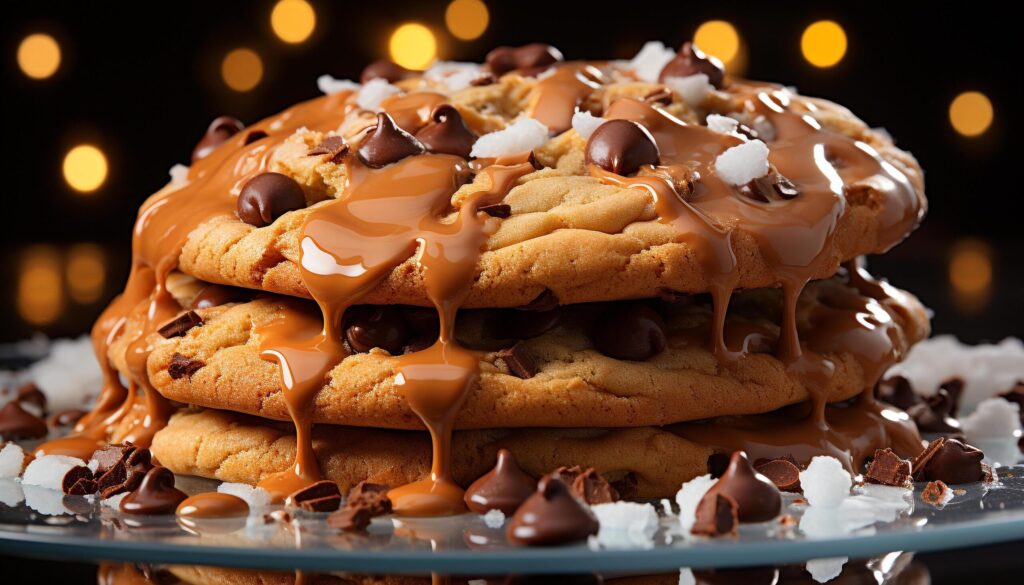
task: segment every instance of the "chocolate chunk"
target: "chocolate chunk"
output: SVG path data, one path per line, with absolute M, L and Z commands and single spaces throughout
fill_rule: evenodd
M 337 483 L 329 480 L 321 480 L 305 487 L 289 495 L 286 500 L 291 505 L 296 506 L 308 512 L 322 512 L 335 511 L 340 507 L 341 499 L 341 494 Z
M 485 213 L 493 217 L 502 218 L 508 218 L 511 214 L 511 206 L 507 204 L 491 204 L 489 205 L 485 205 L 477 208 L 477 211 Z
M 172 514 L 181 502 L 187 499 L 187 495 L 175 487 L 175 478 L 173 473 L 164 467 L 153 466 L 144 476 L 136 489 L 122 499 L 120 505 L 121 511 L 129 514 L 148 515 Z
M 947 390 L 943 388 L 939 388 L 934 395 L 924 397 L 921 402 L 907 409 L 907 413 L 911 416 L 920 431 L 935 433 L 960 433 L 960 423 L 950 415 L 955 406 L 954 400 Z
M 192 300 L 190 307 L 192 309 L 203 309 L 230 303 L 243 302 L 250 300 L 252 297 L 252 292 L 239 288 L 212 284 L 203 287 Z
M 257 141 L 269 136 L 268 133 L 262 130 L 253 130 L 248 132 L 244 140 L 244 145 L 249 145 Z
M 571 486 L 577 477 L 579 477 L 583 472 L 582 468 L 577 465 L 572 466 L 560 466 L 542 477 L 538 483 L 538 488 L 551 479 L 557 479 L 567 486 Z
M 392 511 L 392 503 L 388 496 L 389 487 L 387 485 L 371 483 L 366 481 L 362 481 L 354 486 L 347 495 L 346 505 L 350 507 L 361 508 L 367 509 L 372 516 L 376 516 L 388 514 Z
M 455 107 L 449 104 L 442 104 L 435 107 L 430 116 L 431 122 L 419 130 L 415 136 L 429 152 L 441 154 L 449 154 L 469 159 L 473 147 L 478 137 L 467 127 L 461 115 Z
M 30 439 L 45 437 L 49 431 L 44 420 L 25 410 L 17 400 L 13 400 L 0 409 L 0 438 L 5 440 Z
M 958 417 L 960 401 L 962 396 L 965 385 L 964 380 L 958 377 L 953 377 L 943 381 L 940 385 L 940 389 L 944 391 L 950 404 L 949 415 L 954 418 Z
M 403 67 L 387 59 L 382 59 L 373 62 L 365 67 L 360 77 L 360 82 L 364 84 L 374 79 L 383 79 L 392 83 L 417 75 L 417 72 Z
M 386 113 L 382 112 L 377 115 L 377 124 L 369 128 L 361 142 L 357 151 L 360 160 L 367 166 L 373 168 L 380 168 L 410 156 L 418 155 L 424 152 L 424 146 L 414 137 L 397 126 L 391 116 Z
M 621 302 L 612 304 L 610 308 L 596 323 L 591 333 L 591 339 L 598 351 L 610 357 L 623 360 L 643 361 L 664 351 L 667 346 L 667 338 L 663 319 L 655 310 L 641 302 Z
M 523 379 L 527 379 L 531 378 L 537 374 L 539 370 L 534 360 L 525 348 L 524 343 L 518 342 L 510 348 L 496 353 L 496 359 L 503 360 L 510 372 L 517 377 Z
M 665 65 L 659 76 L 659 81 L 663 82 L 670 77 L 686 77 L 698 74 L 703 74 L 707 75 L 709 82 L 717 88 L 721 88 L 724 78 L 724 65 L 716 58 L 708 56 L 691 42 L 684 43 L 676 57 Z
M 97 482 L 93 479 L 84 477 L 77 480 L 74 484 L 69 487 L 64 489 L 64 493 L 67 495 L 81 496 L 94 494 L 97 492 L 98 486 Z
M 735 502 L 739 521 L 743 523 L 765 522 L 776 518 L 781 511 L 782 503 L 779 489 L 767 478 L 754 470 L 744 452 L 736 451 L 731 455 L 729 466 L 715 484 L 708 490 L 708 494 L 720 494 L 728 496 Z
M 53 427 L 66 427 L 74 425 L 88 412 L 78 409 L 69 409 L 50 415 L 46 420 L 47 425 Z
M 269 225 L 286 212 L 306 208 L 306 199 L 301 186 L 292 178 L 278 172 L 266 172 L 255 176 L 244 185 L 237 199 L 236 208 L 238 217 L 247 224 L 257 227 L 263 227 Z
M 15 400 L 21 403 L 28 403 L 37 406 L 41 411 L 45 412 L 47 405 L 47 400 L 45 395 L 34 382 L 27 382 L 18 388 Z
M 347 506 L 329 515 L 326 522 L 329 527 L 340 529 L 347 532 L 360 532 L 365 531 L 370 524 L 373 516 L 367 508 L 359 507 L 349 507 Z
M 936 507 L 941 507 L 945 505 L 944 501 L 948 492 L 950 489 L 947 484 L 940 480 L 935 480 L 928 483 L 923 490 L 921 496 L 924 502 Z
M 321 141 L 320 144 L 307 152 L 307 156 L 321 156 L 326 155 L 328 160 L 336 163 L 340 163 L 343 156 L 349 151 L 349 146 L 342 136 L 332 135 Z
M 97 489 L 104 499 L 120 493 L 133 490 L 137 488 L 145 476 L 153 467 L 150 451 L 146 449 L 141 449 L 131 445 L 124 445 L 121 458 L 115 463 L 104 471 L 97 470 Z M 105 459 L 111 456 L 109 452 L 99 456 Z M 99 450 L 93 455 L 93 459 L 97 459 L 97 454 L 104 450 Z
M 62 491 L 66 494 L 71 494 L 72 487 L 81 480 L 93 481 L 93 472 L 87 467 L 83 465 L 79 465 L 71 468 L 65 473 L 61 483 Z
M 556 545 L 585 540 L 598 532 L 599 525 L 597 520 L 589 508 L 572 495 L 565 483 L 555 478 L 551 478 L 540 485 L 537 491 L 524 501 L 509 521 L 506 534 L 509 542 L 519 545 L 544 546 Z
M 576 477 L 571 486 L 572 493 L 587 503 L 591 505 L 615 502 L 619 500 L 619 494 L 609 482 L 592 468 L 588 469 Z
M 506 449 L 500 449 L 497 454 L 497 461 L 495 467 L 472 483 L 466 491 L 464 498 L 466 505 L 471 511 L 482 514 L 494 509 L 500 510 L 507 516 L 511 516 L 520 505 L 535 492 L 537 483 L 534 479 L 519 468 L 510 451 Z
M 204 362 L 200 360 L 187 357 L 177 352 L 172 355 L 171 361 L 168 367 L 168 373 L 172 379 L 179 379 L 183 377 L 190 377 L 197 371 L 205 366 Z
M 197 144 L 192 153 L 192 161 L 193 163 L 209 155 L 216 147 L 225 142 L 240 131 L 244 129 L 242 122 L 230 116 L 221 116 L 214 119 L 209 126 L 204 135 Z
M 409 337 L 408 328 L 400 310 L 391 306 L 378 306 L 363 305 L 353 307 L 347 311 L 344 318 L 346 339 L 353 350 L 364 354 L 374 348 L 381 348 L 394 355 L 400 355 Z
M 755 470 L 766 477 L 780 490 L 790 492 L 801 492 L 801 487 L 799 477 L 800 470 L 793 460 L 785 458 L 779 458 L 768 460 L 758 460 L 754 465 Z
M 628 472 L 619 479 L 611 482 L 612 488 L 619 494 L 619 498 L 623 500 L 636 500 L 638 496 L 638 478 L 634 472 Z
M 561 310 L 557 307 L 547 310 L 534 310 L 525 308 L 502 311 L 498 319 L 494 320 L 494 326 L 496 330 L 492 332 L 494 337 L 500 339 L 532 339 L 543 334 L 557 326 L 561 319 Z
M 909 380 L 902 376 L 897 375 L 886 379 L 879 383 L 876 389 L 876 395 L 878 399 L 906 411 L 917 404 L 921 403 L 921 398 L 913 389 Z
M 410 331 L 410 340 L 403 349 L 403 353 L 409 353 L 422 350 L 432 345 L 438 339 L 439 331 L 439 321 L 437 311 L 429 308 L 408 306 L 401 308 L 401 313 Z
M 518 47 L 512 47 L 504 46 L 496 48 L 489 52 L 485 58 L 485 66 L 493 75 L 500 76 L 514 70 L 524 75 L 536 75 L 554 64 L 563 60 L 562 54 L 554 47 L 541 43 L 533 43 Z
M 646 128 L 635 122 L 627 120 L 611 120 L 602 124 L 591 134 L 586 146 L 585 159 L 588 164 L 593 164 L 609 172 L 625 176 L 634 174 L 644 165 L 658 165 L 660 158 L 659 149 L 653 137 Z
M 101 475 L 123 461 L 133 452 L 138 448 L 128 442 L 127 444 L 108 444 L 95 451 L 90 458 L 90 463 L 94 461 L 97 463 L 96 474 Z
M 698 504 L 695 513 L 695 520 L 690 533 L 699 535 L 712 536 L 734 535 L 739 524 L 737 503 L 731 496 L 724 494 L 707 492 Z
M 673 100 L 673 92 L 667 88 L 662 87 L 649 93 L 642 98 L 642 101 L 649 103 L 655 103 L 663 105 L 670 105 Z
M 972 446 L 965 444 L 958 440 L 945 437 L 940 437 L 930 443 L 926 449 L 911 464 L 914 481 L 929 481 L 940 480 L 948 484 L 959 484 L 980 481 L 985 478 L 985 471 L 982 462 L 984 455 L 982 451 Z
M 1024 424 L 1024 381 L 1018 381 L 1015 386 L 1006 392 L 998 395 L 1001 398 L 1010 402 L 1017 404 L 1019 408 L 1019 415 L 1023 426 Z M 1024 435 L 1021 438 L 1022 443 L 1024 443 Z
M 911 482 L 911 461 L 900 458 L 889 448 L 876 450 L 873 458 L 864 475 L 865 480 L 870 483 L 892 486 L 904 487 Z
M 198 314 L 191 310 L 183 313 L 177 317 L 166 323 L 158 329 L 158 333 L 163 337 L 168 339 L 183 336 L 194 327 L 203 325 L 203 320 Z

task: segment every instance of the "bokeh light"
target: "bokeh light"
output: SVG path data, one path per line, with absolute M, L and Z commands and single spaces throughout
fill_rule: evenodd
M 955 131 L 965 136 L 972 137 L 981 135 L 991 126 L 994 116 L 993 105 L 986 95 L 977 91 L 968 91 L 958 95 L 951 103 L 949 109 L 949 119 Z
M 17 49 L 17 60 L 20 68 L 24 74 L 33 79 L 44 79 L 52 76 L 60 66 L 61 58 L 60 46 L 52 36 L 42 33 L 35 33 L 24 38 Z
M 247 48 L 239 48 L 231 51 L 226 55 L 222 63 L 221 71 L 223 80 L 228 87 L 239 92 L 246 92 L 257 86 L 263 77 L 263 65 L 262 60 L 256 52 Z
M 846 54 L 848 41 L 845 31 L 837 22 L 829 20 L 823 20 L 812 23 L 804 31 L 801 38 L 801 50 L 805 59 L 815 67 L 826 68 L 834 66 L 840 62 Z
M 489 23 L 489 12 L 486 5 L 481 0 L 455 0 L 448 5 L 445 14 L 446 26 L 453 36 L 461 40 L 472 40 L 480 37 L 486 30 Z
M 722 20 L 712 20 L 701 24 L 694 33 L 693 42 L 704 52 L 720 59 L 727 69 L 740 53 L 741 47 L 741 40 L 737 29 L 729 22 Z
M 390 36 L 389 49 L 392 61 L 404 67 L 411 69 L 424 69 L 435 59 L 437 50 L 437 43 L 433 32 L 424 25 L 417 23 L 406 23 L 399 26 Z
M 65 273 L 70 298 L 75 302 L 81 304 L 91 304 L 101 299 L 103 293 L 106 277 L 106 271 L 104 253 L 101 247 L 91 243 L 75 244 L 69 249 Z
M 312 34 L 316 25 L 316 15 L 312 6 L 305 0 L 279 0 L 271 11 L 271 26 L 275 34 L 286 43 L 296 44 L 307 40 Z
M 23 320 L 34 325 L 44 325 L 55 321 L 63 311 L 64 301 L 61 281 L 59 253 L 51 246 L 34 246 L 26 250 L 22 256 L 19 268 L 16 303 L 18 312 Z
M 82 193 L 91 193 L 100 188 L 105 181 L 108 173 L 108 165 L 106 156 L 99 147 L 89 144 L 81 144 L 72 148 L 65 156 L 62 169 L 65 180 L 71 188 Z
M 993 270 L 992 249 L 986 242 L 972 238 L 966 238 L 956 241 L 951 250 L 948 268 L 948 276 L 952 290 L 954 303 L 963 312 L 974 312 L 985 306 L 991 297 Z

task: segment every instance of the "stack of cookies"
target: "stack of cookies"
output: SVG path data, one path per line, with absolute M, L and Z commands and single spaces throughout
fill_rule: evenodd
M 834 455 L 855 471 L 879 448 L 912 457 L 922 449 L 917 432 L 905 413 L 872 400 L 878 378 L 930 330 L 925 310 L 913 296 L 870 277 L 859 257 L 888 251 L 914 229 L 925 212 L 922 173 L 913 157 L 835 103 L 799 96 L 790 88 L 726 77 L 720 64 L 688 43 L 677 52 L 652 42 L 633 61 L 566 61 L 548 44 L 495 49 L 483 64 L 441 63 L 417 73 L 383 61 L 366 68 L 360 84 L 323 77 L 321 96 L 247 127 L 232 118 L 217 118 L 194 151 L 192 166 L 142 205 L 133 236 L 133 268 L 125 291 L 103 315 L 92 334 L 107 380 L 98 408 L 80 423 L 77 434 L 47 451 L 71 453 L 104 440 L 149 445 L 160 463 L 177 473 L 262 485 L 278 499 L 324 477 L 346 489 L 363 480 L 390 485 L 395 512 L 416 516 L 463 511 L 463 489 L 490 469 L 502 447 L 534 478 L 561 466 L 594 467 L 626 497 L 664 497 L 742 449 L 752 461 Z

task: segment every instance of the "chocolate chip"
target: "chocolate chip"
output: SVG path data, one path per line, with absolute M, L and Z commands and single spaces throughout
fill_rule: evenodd
M 168 367 L 168 373 L 172 379 L 179 379 L 185 377 L 190 377 L 206 364 L 200 360 L 193 358 L 189 358 L 177 352 L 172 355 L 171 361 Z
M 664 320 L 656 311 L 645 304 L 638 302 L 622 302 L 613 304 L 609 310 L 597 321 L 591 333 L 591 339 L 598 350 L 605 355 L 623 360 L 643 361 L 664 351 L 667 346 Z
M 582 500 L 591 505 L 615 502 L 619 500 L 619 494 L 609 482 L 592 468 L 588 469 L 576 477 L 571 485 L 571 489 L 572 493 Z
M 437 311 L 429 308 L 408 306 L 401 309 L 402 315 L 410 331 L 410 340 L 403 349 L 403 353 L 409 353 L 422 350 L 432 345 L 438 339 L 439 331 L 439 321 Z
M 183 313 L 177 317 L 166 323 L 158 329 L 158 333 L 163 337 L 168 339 L 183 336 L 190 330 L 195 327 L 203 325 L 203 320 L 198 314 L 191 310 Z
M 384 515 L 390 513 L 392 509 L 392 503 L 388 496 L 389 486 L 363 481 L 354 486 L 347 495 L 346 505 L 350 507 L 364 508 L 368 510 L 372 516 Z
M 921 398 L 913 389 L 909 380 L 902 376 L 897 375 L 886 379 L 880 382 L 876 389 L 876 395 L 878 399 L 906 411 L 915 405 L 921 403 Z
M 82 477 L 69 487 L 65 488 L 64 492 L 66 495 L 81 496 L 93 494 L 97 493 L 98 486 L 97 482 L 90 478 Z
M 68 409 L 49 416 L 46 420 L 48 426 L 55 427 L 64 427 L 71 426 L 77 423 L 88 412 L 78 409 Z
M 219 285 L 207 285 L 201 289 L 192 300 L 190 307 L 192 309 L 203 309 L 230 303 L 249 301 L 252 297 L 252 292 L 244 289 Z
M 519 310 L 528 311 L 538 311 L 545 312 L 559 307 L 559 301 L 555 293 L 549 289 L 545 288 L 540 294 L 528 303 L 518 308 Z
M 538 486 L 542 486 L 546 482 L 556 478 L 567 486 L 571 486 L 573 483 L 583 472 L 582 468 L 577 465 L 572 466 L 560 466 L 542 477 L 538 482 Z
M 717 88 L 721 88 L 724 77 L 724 68 L 718 59 L 708 56 L 691 42 L 684 43 L 676 57 L 665 65 L 659 76 L 659 81 L 664 82 L 671 77 L 686 77 L 697 74 L 703 74 L 707 75 L 709 82 Z
M 303 488 L 289 495 L 287 499 L 289 503 L 309 512 L 329 512 L 337 510 L 340 506 L 341 500 L 340 490 L 335 482 L 327 480 L 321 480 Z
M 121 446 L 121 458 L 104 471 L 97 470 L 97 488 L 103 500 L 117 494 L 136 489 L 146 475 L 153 467 L 151 455 L 148 449 L 141 449 L 129 444 Z M 93 453 L 93 459 L 99 459 L 109 460 L 113 452 L 101 450 Z
M 373 516 L 368 509 L 361 507 L 349 507 L 347 506 L 329 515 L 326 522 L 329 527 L 336 528 L 348 532 L 362 532 L 366 530 L 370 524 Z
M 710 489 L 708 494 L 715 493 L 729 496 L 736 503 L 738 520 L 743 523 L 771 521 L 778 516 L 782 507 L 782 500 L 778 488 L 764 476 L 756 473 L 743 451 L 732 452 L 729 465 L 719 479 Z
M 63 493 L 70 494 L 74 485 L 81 480 L 93 481 L 93 472 L 87 467 L 83 465 L 78 465 L 68 470 L 62 479 L 61 485 Z
M 90 463 L 96 461 L 96 474 L 101 475 L 124 460 L 133 452 L 138 448 L 128 442 L 127 444 L 108 444 L 95 451 L 90 458 Z
M 45 395 L 34 382 L 27 382 L 18 388 L 15 399 L 20 403 L 27 403 L 35 405 L 41 411 L 46 411 L 47 400 Z
M 449 104 L 442 104 L 435 107 L 430 116 L 432 122 L 419 130 L 415 136 L 425 147 L 429 152 L 454 155 L 469 159 L 473 147 L 478 137 L 467 127 L 461 115 L 456 108 Z
M 240 131 L 244 129 L 242 122 L 230 116 L 221 116 L 214 119 L 209 126 L 204 135 L 197 144 L 192 153 L 192 162 L 195 162 L 209 155 L 216 147 L 225 142 Z
M 864 475 L 865 480 L 870 483 L 902 487 L 911 482 L 911 461 L 900 458 L 889 448 L 876 450 L 873 458 Z
M 351 347 L 358 352 L 365 353 L 374 348 L 381 348 L 394 355 L 400 355 L 409 336 L 408 328 L 399 310 L 391 306 L 377 306 L 364 305 L 353 307 L 347 311 L 344 318 L 346 339 Z
M 479 514 L 484 514 L 491 510 L 497 509 L 509 516 L 535 491 L 537 481 L 520 469 L 509 449 L 500 449 L 497 454 L 497 459 L 495 467 L 472 483 L 465 492 L 464 501 L 470 510 Z
M 529 379 L 536 375 L 539 371 L 534 360 L 529 354 L 521 342 L 518 342 L 510 348 L 497 352 L 496 359 L 503 360 L 510 372 L 515 376 L 522 379 Z
M 539 310 L 520 309 L 506 310 L 501 313 L 501 317 L 498 321 L 500 331 L 495 331 L 495 337 L 525 340 L 537 337 L 556 327 L 561 320 L 561 311 L 557 306 L 552 309 L 543 311 Z
M 600 125 L 591 135 L 586 146 L 586 162 L 598 166 L 607 171 L 624 176 L 636 173 L 642 165 L 658 165 L 660 157 L 658 147 L 649 131 L 638 123 L 627 120 L 611 120 Z
M 940 389 L 946 392 L 950 406 L 948 415 L 954 418 L 958 417 L 959 407 L 965 384 L 964 380 L 958 377 L 953 377 L 943 381 L 940 385 Z
M 335 163 L 340 163 L 343 156 L 350 149 L 347 143 L 342 136 L 332 135 L 324 139 L 315 147 L 307 152 L 307 156 L 320 156 L 327 155 L 327 159 Z
M 923 397 L 923 401 L 907 409 L 907 413 L 911 416 L 920 431 L 935 433 L 958 433 L 960 429 L 959 422 L 950 415 L 955 406 L 954 401 L 947 390 L 943 388 L 939 388 L 934 395 Z
M 373 168 L 380 168 L 410 156 L 418 155 L 424 152 L 424 146 L 414 137 L 397 126 L 393 119 L 386 113 L 382 112 L 377 115 L 377 124 L 369 128 L 361 142 L 357 152 L 360 159 L 366 166 Z
M 598 521 L 588 507 L 571 494 L 567 485 L 557 479 L 551 479 L 540 484 L 537 491 L 523 502 L 507 524 L 506 537 L 512 544 L 538 546 L 556 545 L 585 540 L 598 532 L 599 526 Z
M 533 43 L 518 47 L 512 47 L 504 46 L 496 48 L 489 52 L 485 58 L 485 66 L 493 75 L 500 76 L 511 71 L 515 70 L 524 75 L 535 75 L 545 70 L 554 64 L 563 60 L 562 54 L 555 47 L 541 43 Z
M 17 400 L 13 400 L 0 409 L 0 438 L 5 440 L 30 439 L 45 437 L 49 431 L 44 420 L 25 410 Z
M 284 174 L 273 172 L 266 172 L 253 177 L 243 186 L 236 203 L 237 216 L 246 223 L 260 228 L 269 225 L 286 212 L 306 208 L 305 196 L 301 186 L 293 179 Z
M 944 437 L 940 437 L 930 443 L 926 449 L 911 464 L 914 481 L 940 480 L 949 484 L 958 484 L 979 481 L 985 479 L 985 470 L 982 462 L 984 455 L 981 450 L 957 440 Z
M 799 478 L 800 468 L 792 461 L 787 459 L 779 458 L 780 459 L 762 460 L 758 460 L 754 465 L 755 470 L 766 477 L 780 490 L 790 492 L 801 492 L 801 486 Z
M 727 495 L 719 493 L 708 493 L 699 501 L 695 514 L 695 520 L 691 530 L 691 534 L 710 536 L 732 535 L 736 533 L 736 529 L 739 523 L 737 515 L 738 506 L 735 500 Z
M 493 204 L 481 206 L 476 209 L 480 212 L 486 213 L 492 217 L 503 218 L 507 218 L 511 216 L 511 206 L 507 204 L 502 204 Z
M 393 83 L 416 75 L 417 72 L 403 67 L 387 59 L 381 59 L 366 66 L 360 76 L 360 82 L 364 84 L 374 79 L 384 79 L 390 83 Z
M 169 469 L 155 465 L 143 476 L 137 488 L 132 491 L 121 500 L 120 507 L 122 512 L 141 515 L 157 515 L 173 513 L 181 502 L 187 499 L 187 495 L 175 487 L 175 476 Z

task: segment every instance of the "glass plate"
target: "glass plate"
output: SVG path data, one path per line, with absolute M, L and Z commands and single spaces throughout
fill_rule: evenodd
M 864 557 L 896 551 L 925 551 L 972 546 L 1024 538 L 1024 466 L 1000 468 L 998 483 L 966 485 L 942 510 L 921 501 L 921 483 L 911 499 L 901 500 L 894 488 L 869 487 L 870 495 L 853 497 L 837 510 L 808 507 L 794 495 L 786 495 L 786 521 L 742 526 L 738 536 L 710 539 L 684 536 L 675 517 L 666 513 L 659 502 L 659 524 L 654 532 L 606 529 L 589 543 L 549 548 L 509 547 L 500 528 L 490 528 L 482 517 L 474 514 L 438 519 L 376 518 L 367 534 L 347 534 L 327 528 L 322 515 L 295 513 L 291 523 L 266 522 L 262 513 L 241 521 L 211 521 L 191 531 L 178 525 L 173 517 L 133 517 L 78 497 L 64 497 L 58 492 L 0 479 L 0 553 L 69 560 L 107 560 L 316 571 L 348 571 L 382 574 L 435 572 L 449 574 L 560 573 L 598 572 L 627 573 L 674 570 L 680 567 L 726 567 L 791 563 L 826 557 Z M 214 482 L 182 476 L 178 485 L 189 494 L 212 489 Z

